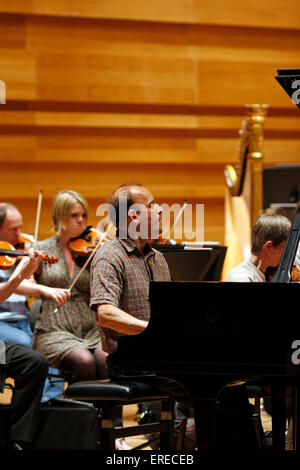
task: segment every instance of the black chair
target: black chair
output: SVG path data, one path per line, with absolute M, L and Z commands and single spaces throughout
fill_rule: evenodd
M 91 403 L 98 411 L 98 418 L 101 424 L 100 441 L 101 451 L 111 451 L 115 450 L 115 438 L 144 435 L 155 434 L 159 433 L 160 445 L 160 450 L 175 450 L 176 446 L 174 436 L 174 418 L 175 402 L 167 392 L 161 390 L 160 386 L 163 385 L 165 389 L 169 379 L 156 379 L 146 380 L 138 378 L 135 380 L 106 380 L 84 381 L 74 383 L 68 386 L 65 391 L 65 397 L 71 399 L 85 401 Z M 125 405 L 145 403 L 150 402 L 161 401 L 161 412 L 159 421 L 140 425 L 124 427 L 118 427 L 114 426 L 114 419 L 116 407 L 121 407 Z M 134 450 L 139 450 L 149 444 L 149 441 L 134 448 Z

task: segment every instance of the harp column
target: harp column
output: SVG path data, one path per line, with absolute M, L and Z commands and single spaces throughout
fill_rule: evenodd
M 264 159 L 264 135 L 263 130 L 267 112 L 269 106 L 265 104 L 252 104 L 246 106 L 246 110 L 249 134 L 248 151 L 248 155 L 247 155 L 251 177 L 250 186 L 251 201 L 250 206 L 250 217 L 251 227 L 252 227 L 256 219 L 261 213 L 263 205 L 263 183 L 262 179 Z

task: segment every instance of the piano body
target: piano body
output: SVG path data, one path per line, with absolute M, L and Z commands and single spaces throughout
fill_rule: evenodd
M 290 385 L 297 391 L 296 396 L 299 401 L 298 386 L 300 382 L 300 365 L 294 363 L 300 343 L 300 317 L 299 313 L 300 287 L 298 283 L 291 282 L 291 271 L 300 236 L 300 211 L 295 216 L 278 268 L 270 283 L 232 283 L 212 281 L 194 281 L 152 282 L 150 288 L 151 317 L 148 326 L 144 332 L 138 335 L 120 337 L 118 344 L 118 350 L 113 356 L 113 363 L 119 370 L 129 373 L 148 371 L 158 376 L 172 378 L 182 385 L 186 391 L 194 410 L 198 448 L 213 448 L 216 429 L 204 427 L 209 421 L 213 423 L 216 400 L 219 392 L 224 385 L 236 380 L 255 381 L 262 384 L 270 385 L 272 394 L 272 416 L 273 448 L 283 450 L 285 443 L 285 388 Z M 298 430 L 299 416 L 299 407 L 294 406 L 295 437 L 297 448 L 299 448 L 300 438 Z M 300 79 L 300 71 L 295 79 Z M 287 81 L 285 74 L 285 86 Z M 291 93 L 295 90 L 291 87 Z
M 214 408 L 218 393 L 224 385 L 237 380 L 250 380 L 273 387 L 274 408 L 279 412 L 272 417 L 282 422 L 285 406 L 284 399 L 278 404 L 279 396 L 287 381 L 292 384 L 300 371 L 297 365 L 292 364 L 293 347 L 294 341 L 300 340 L 300 317 L 297 309 L 290 308 L 298 305 L 300 288 L 299 284 L 271 283 L 179 282 L 152 282 L 150 288 L 151 316 L 149 324 L 145 331 L 138 335 L 120 337 L 118 345 L 118 350 L 113 360 L 121 370 L 131 373 L 149 371 L 157 376 L 171 378 L 183 385 L 187 392 L 195 413 L 195 417 L 199 419 L 199 447 L 208 447 L 214 443 L 214 429 L 202 428 L 205 410 L 210 414 L 206 419 L 212 423 L 214 419 Z M 284 430 L 281 430 L 281 438 L 274 444 L 283 446 Z

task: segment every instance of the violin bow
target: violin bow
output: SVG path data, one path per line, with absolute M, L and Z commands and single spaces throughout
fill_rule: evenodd
M 40 190 L 39 193 L 38 197 L 38 201 L 36 217 L 35 229 L 34 236 L 34 243 L 37 242 L 38 237 L 39 225 L 40 218 L 41 206 L 42 200 L 43 190 Z
M 187 200 L 186 202 L 185 200 L 181 208 L 175 218 L 171 227 L 170 227 L 168 231 L 164 237 L 162 237 L 162 242 L 164 242 L 168 239 L 169 239 L 171 232 L 175 226 L 177 222 L 181 216 L 183 212 L 184 211 L 187 204 Z

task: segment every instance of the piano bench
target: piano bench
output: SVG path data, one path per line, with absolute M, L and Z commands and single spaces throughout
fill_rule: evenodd
M 176 449 L 174 435 L 174 413 L 175 403 L 168 392 L 163 391 L 155 386 L 155 380 L 150 382 L 139 380 L 108 380 L 102 380 L 84 381 L 73 383 L 66 388 L 64 393 L 66 398 L 84 401 L 91 403 L 98 411 L 98 418 L 101 422 L 100 429 L 100 446 L 102 451 L 115 451 L 115 439 L 154 433 L 159 433 L 160 439 L 160 449 L 165 450 Z M 130 404 L 139 404 L 152 401 L 161 401 L 161 415 L 159 421 L 140 425 L 124 427 L 114 426 L 115 408 Z M 146 446 L 142 445 L 134 448 L 135 451 Z

